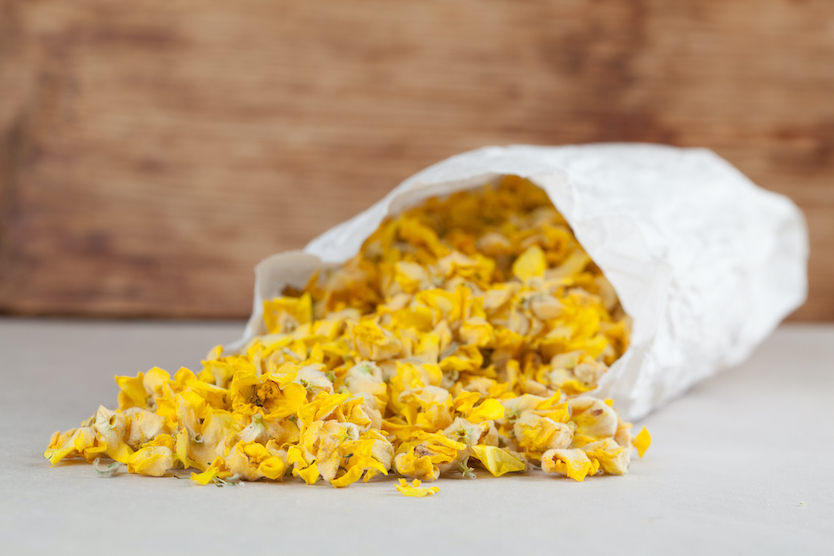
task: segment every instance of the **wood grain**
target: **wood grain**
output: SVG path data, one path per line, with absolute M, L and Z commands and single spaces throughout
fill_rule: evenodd
M 254 263 L 272 253 L 300 246 L 322 231 L 364 209 L 408 175 L 451 154 L 490 144 L 559 144 L 598 141 L 645 141 L 711 147 L 767 189 L 790 195 L 806 212 L 812 239 L 810 301 L 793 318 L 834 321 L 834 3 L 827 0 L 525 1 L 239 0 L 139 0 L 129 3 L 101 0 L 0 0 L 0 312 L 20 314 L 193 317 L 243 317 L 250 311 Z

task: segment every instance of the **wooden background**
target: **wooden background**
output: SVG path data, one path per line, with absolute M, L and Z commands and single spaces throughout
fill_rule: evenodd
M 643 1 L 391 0 L 133 0 L 0 0 L 0 312 L 19 314 L 191 317 L 245 317 L 250 310 L 254 263 L 272 253 L 300 246 L 322 231 L 364 209 L 408 175 L 447 156 L 484 145 L 517 143 L 558 144 L 596 141 L 644 141 L 713 148 L 764 187 L 790 195 L 806 212 L 812 240 L 810 301 L 793 316 L 800 320 L 834 320 L 834 4 L 831 0 L 649 0 Z

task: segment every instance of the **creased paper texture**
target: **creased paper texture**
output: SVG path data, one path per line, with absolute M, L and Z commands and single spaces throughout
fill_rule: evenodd
M 301 288 L 317 267 L 339 264 L 356 255 L 365 239 L 388 217 L 432 197 L 481 186 L 509 173 L 523 177 L 542 187 L 573 229 L 578 240 L 615 288 L 622 305 L 634 322 L 631 347 L 611 368 L 591 395 L 613 398 L 625 419 L 638 419 L 677 396 L 699 380 L 744 360 L 784 317 L 804 302 L 807 290 L 808 239 L 803 215 L 789 199 L 759 188 L 727 162 L 710 151 L 643 144 L 596 144 L 560 147 L 515 146 L 483 148 L 452 157 L 412 176 L 367 210 L 316 238 L 303 249 L 268 257 L 257 266 L 253 312 L 242 339 L 227 349 L 240 348 L 252 336 L 266 333 L 262 320 L 262 301 L 279 295 L 288 283 Z

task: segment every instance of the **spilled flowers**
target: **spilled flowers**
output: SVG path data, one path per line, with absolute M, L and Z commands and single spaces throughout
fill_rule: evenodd
M 391 474 L 401 477 L 397 490 L 408 496 L 422 497 L 438 491 L 420 484 L 454 474 L 474 477 L 478 467 L 496 476 L 533 469 L 579 481 L 598 474 L 622 475 L 629 467 L 633 446 L 641 456 L 651 442 L 647 431 L 632 436 L 632 425 L 620 419 L 612 402 L 587 395 L 629 345 L 630 322 L 610 284 L 578 243 L 571 230 L 541 189 L 518 177 L 508 177 L 498 184 L 429 201 L 385 222 L 365 242 L 359 254 L 339 267 L 317 272 L 303 289 L 286 288 L 284 296 L 264 302 L 265 334 L 254 338 L 240 352 L 226 352 L 219 346 L 211 350 L 197 373 L 183 367 L 172 375 L 157 367 L 133 377 L 115 377 L 120 389 L 117 409 L 100 408 L 77 428 L 54 434 L 44 455 L 53 465 L 68 458 L 85 458 L 103 474 L 112 474 L 122 463 L 130 473 L 158 477 L 172 475 L 174 469 L 194 469 L 190 479 L 199 484 L 232 484 L 241 480 L 325 482 L 337 488 Z M 104 457 L 115 463 L 102 468 L 97 462 Z

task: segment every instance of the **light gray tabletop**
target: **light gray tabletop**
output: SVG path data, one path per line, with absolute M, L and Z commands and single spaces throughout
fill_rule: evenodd
M 0 552 L 7 554 L 255 554 L 544 554 L 834 554 L 834 326 L 792 326 L 780 328 L 744 365 L 698 384 L 681 398 L 644 420 L 654 439 L 644 459 L 636 459 L 625 477 L 592 477 L 582 483 L 536 474 L 515 477 L 440 480 L 440 494 L 422 499 L 401 497 L 390 480 L 338 489 L 325 485 L 251 483 L 235 487 L 196 486 L 190 481 L 119 474 L 111 479 L 98 478 L 89 464 L 63 464 L 51 469 L 41 455 L 53 431 L 75 427 L 100 405 L 116 406 L 115 374 L 134 374 L 157 365 L 174 372 L 180 366 L 196 367 L 211 346 L 237 338 L 243 323 L 176 323 L 29 320 L 0 318 L 0 441 Z

